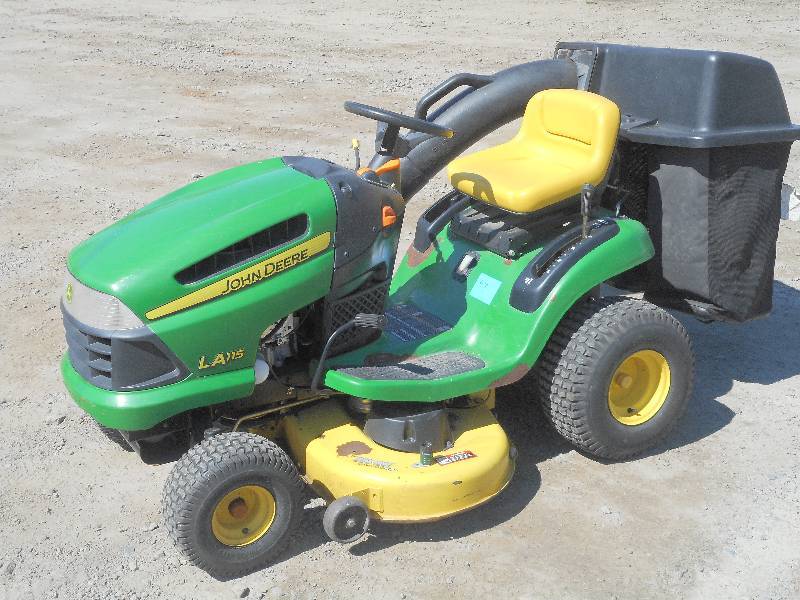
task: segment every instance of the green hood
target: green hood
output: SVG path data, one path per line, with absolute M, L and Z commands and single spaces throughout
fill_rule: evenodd
M 119 298 L 141 318 L 148 310 L 202 287 L 208 280 L 187 285 L 178 284 L 174 274 L 208 256 L 274 224 L 303 212 L 308 213 L 310 230 L 333 229 L 336 214 L 332 195 L 324 181 L 316 180 L 287 167 L 279 157 L 233 168 L 196 181 L 155 201 L 94 235 L 76 247 L 68 256 L 68 267 L 73 276 L 88 286 Z M 220 272 L 217 278 L 243 267 L 238 266 Z

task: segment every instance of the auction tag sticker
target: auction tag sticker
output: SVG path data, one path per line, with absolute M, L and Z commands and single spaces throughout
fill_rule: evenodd
M 501 281 L 487 275 L 484 273 L 480 275 L 470 291 L 470 296 L 475 298 L 486 304 L 490 304 L 495 296 L 501 285 Z
M 466 450 L 458 452 L 452 454 L 440 456 L 435 457 L 435 461 L 442 466 L 469 459 L 477 457 L 476 454 L 469 450 Z

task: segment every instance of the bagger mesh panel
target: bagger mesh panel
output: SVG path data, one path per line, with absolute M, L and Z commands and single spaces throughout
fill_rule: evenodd
M 741 322 L 767 314 L 771 308 L 776 243 L 780 213 L 780 187 L 788 158 L 789 144 L 781 143 L 698 149 L 656 147 L 653 151 L 653 167 L 649 185 L 648 224 L 657 254 L 648 265 L 647 299 L 657 304 L 697 313 L 703 317 Z
M 383 314 L 390 281 L 388 280 L 371 286 L 336 300 L 325 300 L 323 316 L 324 336 L 323 343 L 339 327 L 351 320 L 359 313 L 372 314 Z M 340 335 L 334 342 L 331 348 L 331 356 L 359 347 L 376 339 L 381 335 L 380 330 L 367 328 L 355 328 Z
M 708 259 L 709 295 L 711 302 L 726 310 L 737 320 L 743 320 L 768 313 L 772 306 L 772 292 L 776 246 L 780 216 L 780 193 L 782 180 L 788 157 L 788 144 L 761 144 L 748 146 L 715 148 L 710 153 Z
M 651 153 L 647 145 L 620 140 L 615 155 L 615 164 L 609 184 L 604 193 L 602 201 L 603 206 L 623 216 L 639 221 L 649 227 L 648 202 L 648 193 Z M 624 272 L 608 281 L 611 285 L 628 291 L 639 292 L 644 289 L 648 276 L 648 265 L 644 264 Z
M 647 224 L 647 209 L 649 166 L 649 152 L 646 145 L 620 141 L 617 150 L 620 164 L 618 179 L 615 184 L 614 204 L 610 207 L 615 209 L 618 202 L 620 214 Z
M 308 215 L 302 214 L 271 226 L 239 241 L 186 268 L 175 275 L 175 280 L 184 285 L 196 282 L 210 276 L 276 248 L 298 238 L 308 229 Z

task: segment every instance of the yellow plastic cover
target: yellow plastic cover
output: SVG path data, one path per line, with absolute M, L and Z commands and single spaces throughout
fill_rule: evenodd
M 590 92 L 567 89 L 553 89 L 539 92 L 528 102 L 519 133 L 509 142 L 458 158 L 448 165 L 448 177 L 455 188 L 474 198 L 510 211 L 520 213 L 534 212 L 580 193 L 582 186 L 587 183 L 598 185 L 603 181 L 612 157 L 620 124 L 620 112 L 615 103 L 602 96 Z

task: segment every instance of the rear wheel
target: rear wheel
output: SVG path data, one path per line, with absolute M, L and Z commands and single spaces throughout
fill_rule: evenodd
M 218 578 L 226 579 L 246 574 L 264 566 L 283 549 L 300 513 L 303 485 L 296 468 L 286 453 L 274 443 L 258 435 L 241 432 L 234 432 L 213 436 L 190 449 L 176 464 L 166 482 L 162 501 L 165 523 L 178 548 L 190 562 Z
M 581 450 L 600 458 L 623 459 L 636 455 L 660 442 L 674 426 L 684 411 L 691 391 L 693 360 L 689 337 L 681 323 L 665 311 L 643 300 L 627 298 L 610 298 L 595 302 L 586 302 L 575 306 L 564 318 L 552 336 L 537 366 L 536 379 L 544 411 L 555 429 L 566 439 Z

